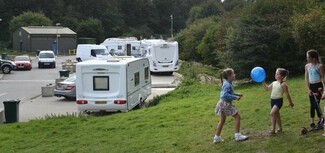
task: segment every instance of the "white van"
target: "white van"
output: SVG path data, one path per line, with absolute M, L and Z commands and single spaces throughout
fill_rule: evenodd
M 102 45 L 88 44 L 78 44 L 76 54 L 76 59 L 78 62 L 83 61 L 89 60 L 92 59 L 105 57 L 109 56 L 109 53 L 106 47 Z
M 53 51 L 49 50 L 42 50 L 44 51 L 40 51 L 38 55 L 38 68 L 48 67 L 55 68 L 56 68 L 56 62 L 55 57 L 56 57 Z
M 76 74 L 77 78 L 76 83 L 76 102 L 78 106 L 78 110 L 82 112 L 97 112 L 101 111 L 112 112 L 118 112 L 116 111 L 126 112 L 137 106 L 141 108 L 144 102 L 151 93 L 151 79 L 149 67 L 149 62 L 147 58 L 136 58 L 128 56 L 117 56 L 106 59 L 91 60 L 77 63 L 76 68 Z
M 179 62 L 179 55 L 178 42 L 176 41 L 166 41 L 162 39 L 143 39 L 145 40 L 141 40 L 141 49 L 144 54 L 145 55 L 143 56 L 148 58 L 150 63 L 150 71 L 153 72 L 162 72 L 166 73 L 171 74 L 176 71 L 178 71 L 180 67 Z

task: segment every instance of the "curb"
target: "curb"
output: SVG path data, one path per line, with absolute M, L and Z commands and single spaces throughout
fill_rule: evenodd
M 2 79 L 4 74 L 1 74 L 0 72 L 0 81 Z
M 152 83 L 151 88 L 176 88 L 177 86 L 178 85 L 170 84 L 153 84 Z

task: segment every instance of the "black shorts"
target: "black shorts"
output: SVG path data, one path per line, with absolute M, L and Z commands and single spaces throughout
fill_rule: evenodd
M 281 99 L 271 99 L 271 110 L 275 104 L 279 109 L 280 110 L 283 104 L 283 98 L 279 98 Z

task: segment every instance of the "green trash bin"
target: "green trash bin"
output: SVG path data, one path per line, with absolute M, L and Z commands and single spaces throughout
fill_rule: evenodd
M 19 121 L 19 106 L 20 100 L 10 100 L 6 101 L 3 101 L 5 113 L 5 123 L 14 123 Z
M 4 59 L 8 59 L 7 54 L 6 53 L 2 53 L 1 58 Z
M 69 72 L 71 71 L 65 70 L 60 70 L 59 73 L 60 73 L 60 77 L 69 77 Z

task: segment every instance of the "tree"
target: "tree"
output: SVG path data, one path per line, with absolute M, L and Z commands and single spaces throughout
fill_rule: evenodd
M 87 37 L 96 38 L 96 43 L 101 43 L 104 39 L 104 29 L 100 20 L 98 19 L 92 18 L 88 18 L 88 19 L 81 21 L 80 25 L 78 26 L 77 31 L 79 37 Z
M 197 49 L 198 49 L 198 53 L 202 56 L 202 63 L 204 64 L 216 66 L 220 66 L 219 65 L 220 60 L 217 54 L 218 38 L 219 31 L 218 30 L 220 26 L 220 23 L 215 21 L 214 21 L 215 23 L 208 27 L 205 34 L 200 43 Z M 213 19 L 213 20 L 215 19 L 211 18 L 209 19 Z
M 290 74 L 298 74 L 302 72 L 304 63 L 303 61 L 305 54 L 300 52 L 297 52 L 298 48 L 291 34 L 290 25 L 290 18 L 297 7 L 306 2 L 307 1 L 281 0 L 259 0 L 250 7 L 245 10 L 243 17 L 241 17 L 240 22 L 234 26 L 234 29 L 231 34 L 226 37 L 227 50 L 225 52 L 229 66 L 239 70 L 237 73 L 238 78 L 247 78 L 251 69 L 256 66 L 262 66 L 268 72 L 272 72 L 279 67 L 284 67 L 293 73 Z
M 189 13 L 188 24 L 193 22 L 199 19 L 200 19 L 212 16 L 220 16 L 222 15 L 224 11 L 223 10 L 220 2 L 213 0 L 209 0 L 205 2 L 203 2 L 199 5 L 193 6 L 190 11 Z
M 15 17 L 10 21 L 9 28 L 10 33 L 12 33 L 21 27 L 30 26 L 49 26 L 53 25 L 53 22 L 42 13 L 28 12 L 24 12 L 24 13 L 20 15 Z
M 202 54 L 198 51 L 198 47 L 201 42 L 202 38 L 204 37 L 206 33 L 206 29 L 208 29 L 211 25 L 216 24 L 215 18 L 211 17 L 209 18 L 201 19 L 191 24 L 185 29 L 176 35 L 175 39 L 179 42 L 180 46 L 180 58 L 184 60 L 192 61 L 196 61 L 198 62 L 202 61 Z
M 9 26 L 9 34 L 10 32 L 9 38 L 10 38 L 8 42 L 9 46 L 9 47 L 13 44 L 11 43 L 12 39 L 12 33 L 21 27 L 32 26 L 49 26 L 53 25 L 53 22 L 42 13 L 29 12 L 25 12 L 20 15 L 15 17 L 10 21 Z
M 291 21 L 292 26 L 293 36 L 296 42 L 299 46 L 299 51 L 301 52 L 305 52 L 310 49 L 315 49 L 319 51 L 321 56 L 325 56 L 325 47 L 324 43 L 325 39 L 325 27 L 324 29 L 325 23 L 325 13 L 324 8 L 319 7 L 317 6 L 318 7 L 313 7 L 308 13 L 304 14 L 297 12 L 292 16 Z

